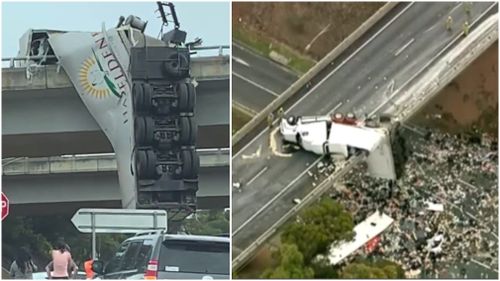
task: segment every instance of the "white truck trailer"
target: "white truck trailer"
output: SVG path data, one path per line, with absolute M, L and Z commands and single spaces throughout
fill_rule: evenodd
M 280 125 L 280 132 L 283 137 L 284 142 L 291 143 L 298 145 L 304 150 L 312 152 L 319 155 L 339 155 L 346 159 L 359 151 L 363 151 L 367 154 L 366 161 L 368 165 L 368 171 L 372 176 L 382 178 L 394 180 L 396 175 L 391 143 L 391 136 L 389 128 L 382 126 L 375 126 L 369 122 L 357 120 L 353 114 L 344 115 L 337 113 L 330 116 L 292 116 L 282 119 Z

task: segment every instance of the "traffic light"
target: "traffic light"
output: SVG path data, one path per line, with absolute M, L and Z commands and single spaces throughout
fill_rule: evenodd
M 138 208 L 161 208 L 186 214 L 196 211 L 196 193 L 198 189 L 199 157 L 195 148 L 197 136 L 197 126 L 194 114 L 196 103 L 196 90 L 190 75 L 190 50 L 181 43 L 163 42 L 148 46 L 148 42 L 145 38 L 144 45 L 131 48 L 130 57 L 130 71 L 132 83 L 132 94 L 134 114 L 134 132 L 135 148 L 134 159 L 137 184 Z

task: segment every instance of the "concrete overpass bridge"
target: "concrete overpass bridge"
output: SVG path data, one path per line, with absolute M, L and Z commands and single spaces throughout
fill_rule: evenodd
M 55 65 L 46 65 L 30 71 L 31 77 L 26 77 L 29 69 L 12 67 L 2 69 L 2 115 L 3 157 L 36 157 L 84 153 L 100 153 L 113 152 L 111 145 L 102 131 L 81 100 L 66 73 Z M 193 58 L 192 73 L 198 83 L 197 92 L 197 103 L 195 115 L 198 121 L 199 130 L 197 148 L 218 148 L 229 147 L 229 55 Z
M 66 213 L 71 214 L 79 208 L 90 207 L 108 207 L 121 208 L 121 201 L 116 162 L 114 153 L 97 155 L 70 155 L 51 157 L 27 158 L 29 157 L 9 158 L 3 159 L 3 190 L 9 198 L 13 214 L 36 214 L 41 215 Z M 200 181 L 198 195 L 198 208 L 203 209 L 229 207 L 229 149 L 202 149 L 198 151 L 200 158 Z
M 120 195 L 114 155 L 60 156 L 68 155 L 113 153 L 112 146 L 81 100 L 64 70 L 56 65 L 39 66 L 35 68 L 15 67 L 14 59 L 2 59 L 11 63 L 2 69 L 2 100 L 3 106 L 2 125 L 4 169 L 3 178 L 3 190 L 11 200 L 13 214 L 25 215 L 30 214 L 72 213 L 79 208 L 90 207 L 106 207 L 121 208 Z M 229 158 L 229 56 L 221 53 L 217 56 L 203 57 L 193 57 L 191 71 L 197 82 L 197 98 L 196 115 L 198 122 L 198 146 L 201 162 L 198 207 L 202 209 L 229 207 Z

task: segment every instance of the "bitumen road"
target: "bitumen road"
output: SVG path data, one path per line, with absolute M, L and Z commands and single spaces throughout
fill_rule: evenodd
M 485 14 L 497 13 L 498 6 L 491 2 L 475 2 L 469 15 L 465 12 L 461 3 L 429 3 L 409 3 L 389 20 L 376 32 L 369 35 L 359 47 L 341 61 L 335 62 L 337 66 L 324 78 L 287 110 L 286 115 L 323 115 L 333 112 L 353 112 L 357 114 L 371 113 L 385 103 L 390 93 L 399 90 L 401 94 L 419 74 L 429 66 L 428 62 L 435 60 L 461 35 L 463 22 L 468 21 L 470 25 L 484 19 Z M 279 135 L 274 128 L 271 134 L 267 128 L 233 156 L 233 183 L 241 183 L 239 188 L 233 187 L 232 218 L 233 236 L 233 260 L 242 251 L 248 247 L 280 218 L 293 207 L 293 198 L 303 198 L 314 189 L 313 185 L 314 179 L 307 173 L 321 160 L 315 155 L 301 151 L 290 154 L 280 154 L 270 148 L 270 143 L 280 143 Z M 450 14 L 453 19 L 453 27 L 451 31 L 446 31 L 445 22 Z
M 232 94 L 233 102 L 237 106 L 245 107 L 249 113 L 256 114 L 266 106 L 274 99 L 290 86 L 298 77 L 295 73 L 278 64 L 251 51 L 235 42 L 232 45 Z

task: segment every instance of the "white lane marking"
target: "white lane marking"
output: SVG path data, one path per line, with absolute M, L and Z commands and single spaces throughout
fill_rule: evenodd
M 330 113 L 331 114 L 332 113 L 341 106 L 343 105 L 343 102 L 341 102 L 335 106 Z
M 408 79 L 407 79 L 405 83 L 391 94 L 388 99 L 383 102 L 371 112 L 368 116 L 371 116 L 392 100 L 392 98 L 396 95 L 405 87 L 410 83 L 438 58 L 452 45 L 458 40 L 462 38 L 463 34 L 463 31 L 458 33 L 456 37 L 452 40 L 434 56 L 428 60 L 424 66 L 420 70 L 415 73 Z M 474 26 L 478 21 L 496 5 L 496 3 L 490 6 L 471 23 L 470 27 Z
M 274 97 L 278 97 L 280 95 L 275 92 L 247 78 L 237 73 L 233 70 L 232 73 L 232 75 L 234 75 L 239 78 L 259 88 L 270 94 L 276 96 Z
M 288 190 L 290 186 L 292 186 L 296 182 L 313 167 L 321 160 L 321 157 L 320 157 L 315 161 L 297 177 L 284 188 L 276 195 L 262 207 L 256 212 L 233 232 L 233 236 L 237 234 L 244 227 L 270 205 L 279 198 L 282 194 Z
M 254 181 L 268 169 L 268 167 L 266 166 L 249 181 L 248 181 L 247 185 L 252 185 L 250 184 Z
M 247 67 L 251 67 L 249 66 L 251 65 L 242 59 L 235 56 L 232 56 L 232 58 L 234 61 Z
M 412 43 L 416 40 L 413 37 L 411 40 L 404 45 L 399 49 L 398 49 L 394 55 L 395 56 L 397 56 L 403 51 Z
M 285 113 L 289 113 L 295 106 L 299 104 L 318 87 L 328 79 L 341 67 L 351 59 L 355 55 L 360 51 L 377 36 L 383 31 L 398 18 L 414 4 L 414 1 L 409 4 L 392 19 L 387 23 L 377 32 L 371 37 L 354 52 L 345 60 L 330 73 L 311 89 L 302 97 L 291 106 Z M 268 126 L 263 130 L 255 137 L 234 155 L 233 154 L 233 159 L 235 158 L 257 139 L 268 130 Z

